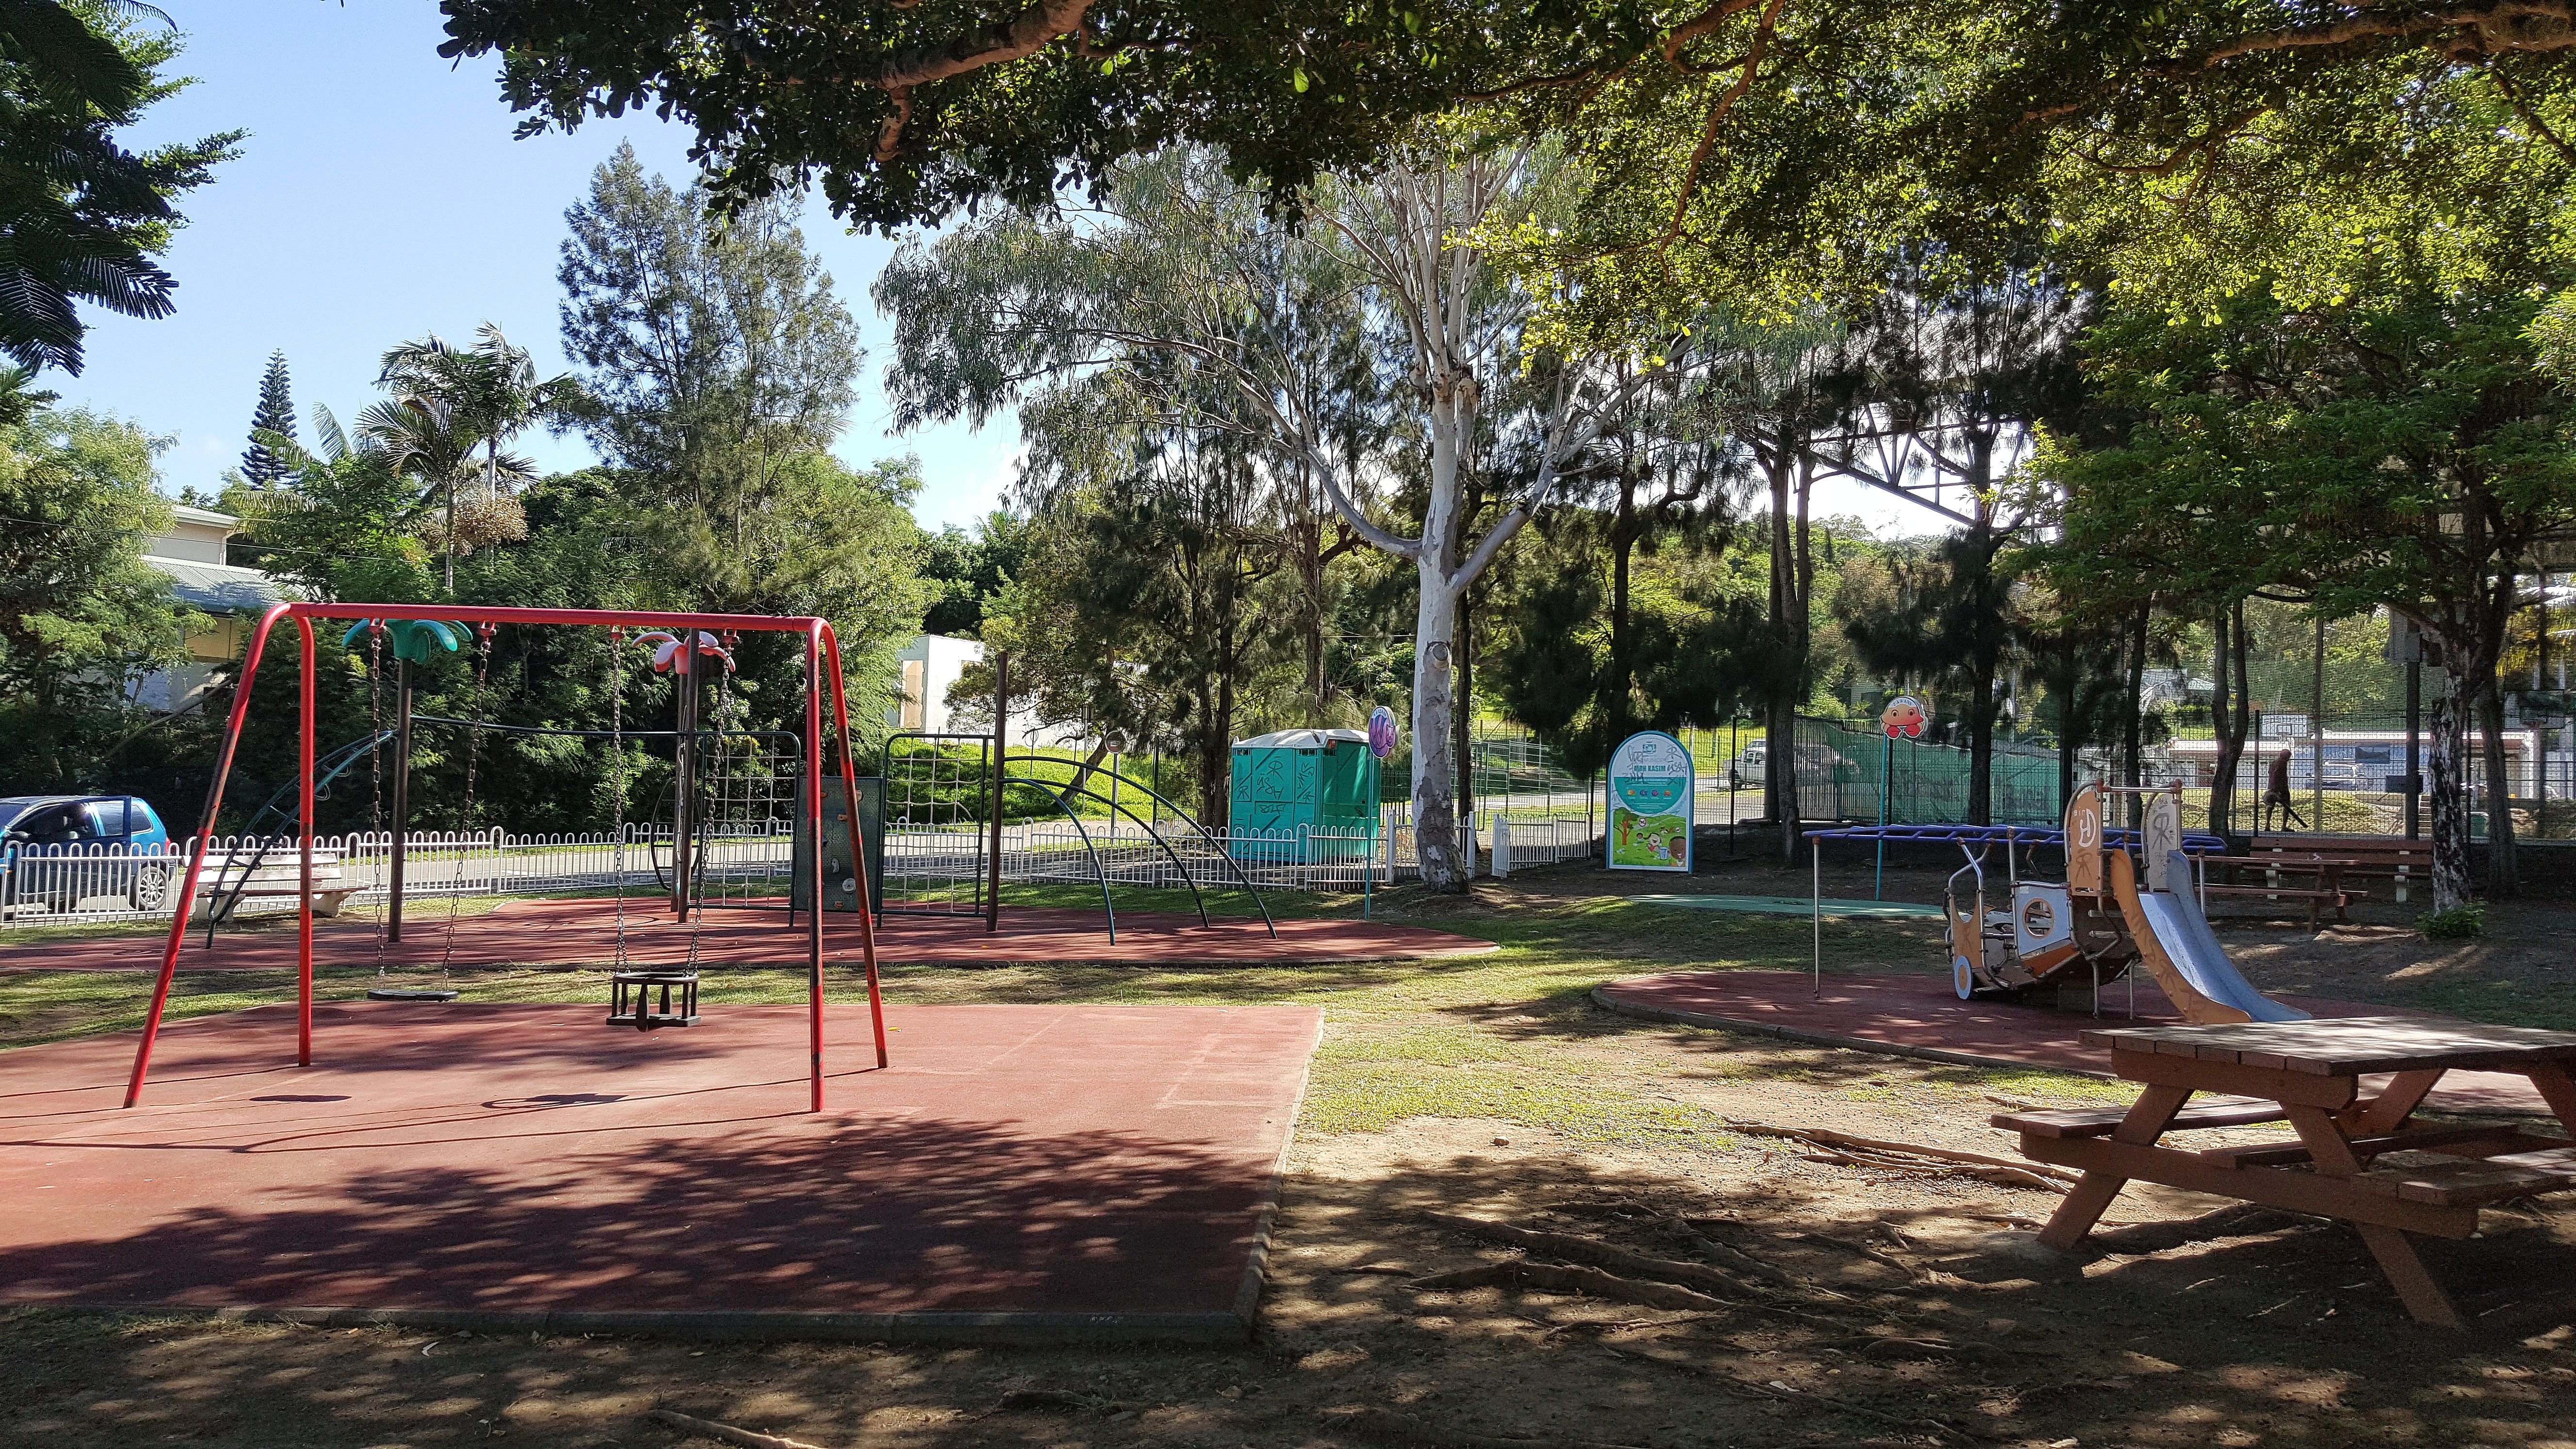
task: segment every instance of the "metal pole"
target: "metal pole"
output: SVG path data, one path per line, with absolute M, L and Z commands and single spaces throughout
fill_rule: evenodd
M 2312 742 L 2312 804 L 2311 831 L 2323 832 L 2323 752 L 2324 716 L 2323 705 L 2325 622 L 2321 615 L 2315 622 L 2315 661 L 2312 700 L 2311 738 Z
M 396 944 L 401 941 L 407 831 L 408 786 L 411 758 L 412 696 L 407 662 L 397 655 L 397 724 L 395 746 L 395 775 L 392 810 L 392 833 L 387 912 L 387 942 Z
M 297 619 L 302 657 L 299 706 L 300 890 L 298 933 L 298 1065 L 310 1066 L 314 991 L 313 847 L 316 824 L 315 785 L 316 643 L 310 620 Z M 240 687 L 249 688 L 246 679 Z
M 675 762 L 672 906 L 676 920 L 688 919 L 694 784 L 695 778 L 696 689 L 695 666 L 697 630 L 683 630 L 674 675 L 678 696 L 676 715 L 678 742 Z
M 855 878 L 858 882 L 859 916 L 864 969 L 869 998 L 877 1066 L 884 1069 L 889 1063 L 887 1032 L 884 1018 L 878 955 L 874 935 L 874 914 L 867 905 L 878 898 L 878 887 L 872 882 L 865 850 L 864 828 L 855 781 L 855 743 L 850 730 L 844 675 L 836 637 L 825 620 L 807 620 L 809 637 L 821 640 L 833 695 L 833 714 L 837 734 L 840 771 L 850 818 Z
M 2544 567 L 2541 572 L 2538 601 L 2537 655 L 2534 667 L 2533 691 L 2535 698 L 2548 684 L 2549 597 L 2550 571 Z M 2547 840 L 2547 806 L 2548 796 L 2547 769 L 2549 729 L 2545 722 L 2549 715 L 2540 712 L 2535 703 L 2535 711 L 2544 722 L 2535 733 L 2537 756 L 2535 837 Z
M 1882 782 L 1879 817 L 1880 836 L 1876 843 L 1877 865 L 1874 879 L 1873 900 L 1883 900 L 1883 882 L 1885 843 L 1884 829 L 1888 823 L 1888 811 L 1889 796 L 1892 785 L 1892 734 L 1883 734 Z
M 1371 831 L 1363 863 L 1363 920 L 1372 919 L 1373 903 L 1373 885 L 1377 867 L 1377 836 L 1382 827 L 1383 812 L 1378 798 L 1382 790 L 1381 763 L 1372 749 L 1369 758 L 1369 798 L 1371 806 Z
M 1811 835 L 1811 945 L 1812 953 L 1811 976 L 1811 999 L 1819 999 L 1821 994 L 1821 845 L 1819 837 Z
M 805 789 L 807 860 L 809 979 L 809 1111 L 820 1112 L 824 1108 L 823 941 L 822 923 L 825 881 L 823 868 L 822 713 L 822 675 L 819 639 L 812 632 L 806 636 Z M 844 793 L 843 808 L 853 863 L 852 876 L 861 882 L 862 892 L 854 904 L 864 923 L 870 915 L 863 834 L 855 791 Z
M 2421 679 L 2421 660 L 2410 660 L 2406 665 L 2406 714 L 2407 724 L 2405 792 L 2405 830 L 2408 840 L 2420 839 L 2421 769 L 2420 747 Z
M 234 685 L 234 701 L 165 942 L 161 965 L 131 1069 L 123 1106 L 134 1108 L 147 1075 L 195 899 L 247 715 L 252 689 L 271 627 L 293 607 L 280 602 L 264 613 L 256 626 Z
M 997 652 L 995 663 L 995 697 L 994 746 L 991 785 L 991 817 L 986 912 L 988 934 L 997 933 L 1002 871 L 1005 763 L 1009 701 L 1008 688 L 1008 657 L 1006 652 Z

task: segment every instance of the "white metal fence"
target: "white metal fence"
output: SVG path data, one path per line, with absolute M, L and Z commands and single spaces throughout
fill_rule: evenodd
M 1005 827 L 1000 854 L 1004 882 L 1136 886 L 1212 890 L 1248 883 L 1262 890 L 1351 892 L 1420 878 L 1415 833 L 1400 805 L 1388 809 L 1377 831 L 1244 835 L 1200 832 L 1166 820 L 1150 830 L 1131 820 L 1028 822 Z M 602 889 L 668 889 L 670 833 L 636 825 L 621 842 L 613 836 L 414 833 L 403 855 L 406 900 Z M 0 930 L 43 923 L 166 919 L 174 909 L 193 843 L 134 850 L 121 845 L 14 847 L 0 854 Z M 988 872 L 989 828 L 891 831 L 883 874 L 888 904 L 967 901 Z M 220 837 L 213 842 L 198 894 L 216 910 L 247 915 L 294 911 L 300 890 L 300 851 L 296 842 Z M 1599 854 L 1598 831 L 1584 818 L 1479 812 L 1460 828 L 1460 848 L 1493 873 Z M 723 836 L 705 842 L 701 892 L 713 902 L 783 895 L 791 886 L 793 841 L 779 833 Z M 360 833 L 315 840 L 316 889 L 326 909 L 387 899 L 393 862 L 389 835 Z

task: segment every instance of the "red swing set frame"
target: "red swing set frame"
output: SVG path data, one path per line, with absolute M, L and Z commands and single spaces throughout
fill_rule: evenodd
M 646 611 L 292 602 L 273 606 L 262 615 L 247 646 L 218 762 L 184 877 L 142 1038 L 138 1045 L 123 1105 L 136 1106 L 143 1087 L 266 642 L 275 624 L 291 618 L 297 626 L 302 658 L 299 707 L 300 893 L 298 932 L 298 1066 L 311 1066 L 314 993 L 313 841 L 315 834 L 316 620 L 439 620 L 491 625 L 514 624 L 803 634 L 806 647 L 804 811 L 808 833 L 809 913 L 809 1110 L 820 1112 L 824 1106 L 823 1039 L 824 970 L 822 837 L 823 688 L 828 672 L 846 801 L 857 801 L 851 737 L 838 642 L 828 622 L 818 617 L 757 616 Z M 858 914 L 878 1068 L 889 1062 L 872 917 L 864 908 Z M 854 860 L 861 903 L 870 899 L 863 851 Z

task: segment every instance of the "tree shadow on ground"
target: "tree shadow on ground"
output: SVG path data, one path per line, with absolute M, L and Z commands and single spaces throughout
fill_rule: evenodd
M 2566 1231 L 2539 1223 L 2434 1254 L 2474 1317 L 2467 1334 L 2431 1334 L 2408 1321 L 2341 1229 L 2296 1228 L 2135 1259 L 2058 1260 L 1947 1211 L 1877 1210 L 1758 1177 L 1716 1184 L 1559 1158 L 1434 1151 L 1300 1174 L 1280 1215 L 1258 1343 L 1235 1349 L 1116 1346 L 986 1349 L 288 1330 L 23 1315 L 0 1321 L 0 1385 L 27 1436 L 244 1445 L 363 1435 L 427 1444 L 492 1438 L 548 1448 L 675 1440 L 641 1416 L 654 1404 L 813 1442 L 930 1444 L 1217 1443 L 1267 1449 L 1472 1436 L 1547 1444 L 1924 1446 L 1973 1444 L 2540 1443 L 2568 1420 L 2576 1336 L 2557 1326 L 2576 1255 Z M 1454 1211 L 1709 1267 L 1748 1256 L 1789 1275 L 1789 1287 L 1744 1285 L 1715 1306 L 1685 1311 L 1520 1287 L 1426 1288 L 1419 1277 L 1511 1258 L 1514 1252 L 1425 1217 Z M 542 1202 L 485 1202 L 512 1229 L 589 1236 L 673 1231 L 645 1194 L 585 1215 Z M 805 1184 L 793 1170 L 750 1186 L 780 1232 L 749 1247 L 763 1273 L 816 1260 L 792 1235 L 832 1225 L 772 1191 Z M 369 1239 L 407 1259 L 420 1183 L 379 1183 Z M 970 1218 L 983 1209 L 977 1144 L 965 1142 L 930 1208 Z M 273 1272 L 222 1225 L 209 1221 L 196 1241 L 229 1268 Z M 1006 1172 L 1081 1175 L 1085 1163 L 1005 1152 Z M 1182 1200 L 1187 1183 L 1150 1173 L 1130 1184 L 1158 1202 Z M 724 1191 L 678 1184 L 683 1209 L 724 1209 Z M 719 1165 L 766 1168 L 755 1153 Z

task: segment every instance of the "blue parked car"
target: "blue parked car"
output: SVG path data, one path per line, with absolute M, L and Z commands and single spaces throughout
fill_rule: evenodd
M 0 881 L 0 906 L 40 904 L 51 912 L 66 912 L 93 896 L 121 896 L 133 910 L 161 910 L 169 904 L 176 860 L 165 854 L 171 842 L 168 830 L 153 808 L 138 796 L 0 796 L 0 847 L 8 861 L 5 881 Z

